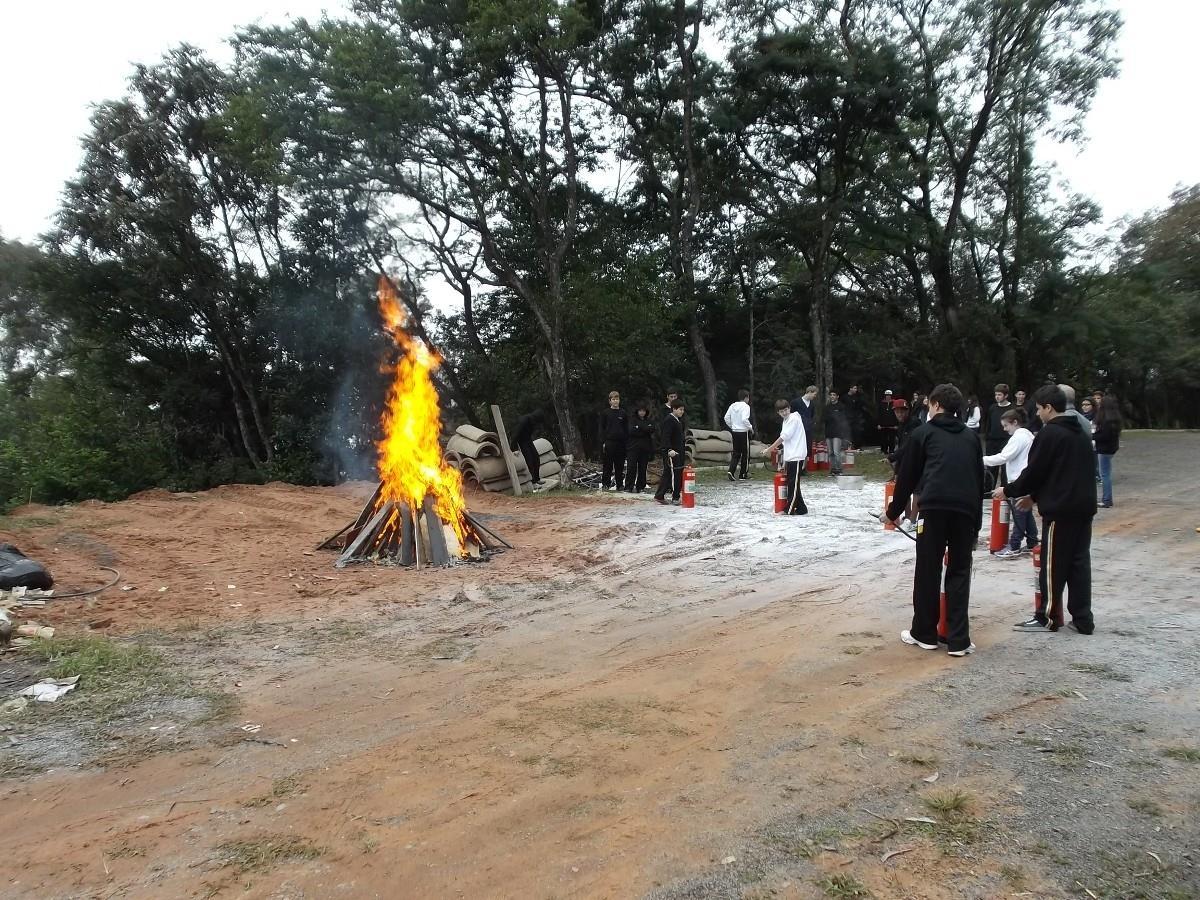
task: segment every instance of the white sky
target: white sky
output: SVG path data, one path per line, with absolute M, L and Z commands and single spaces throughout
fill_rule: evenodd
M 0 144 L 0 235 L 29 242 L 48 227 L 63 183 L 73 174 L 79 159 L 79 139 L 87 129 L 90 104 L 121 96 L 133 62 L 154 62 L 167 48 L 186 41 L 206 49 L 219 59 L 229 56 L 222 43 L 237 26 L 257 22 L 274 25 L 299 16 L 317 19 L 324 8 L 335 14 L 344 9 L 343 0 L 201 0 L 195 4 L 144 0 L 50 0 L 46 2 L 5 2 L 0 19 L 0 118 L 6 129 Z M 1115 0 L 1126 22 L 1118 50 L 1123 60 L 1120 79 L 1104 83 L 1086 124 L 1089 142 L 1084 148 L 1046 148 L 1073 189 L 1097 199 L 1109 221 L 1164 205 L 1175 186 L 1200 182 L 1200 136 L 1191 95 L 1196 70 L 1194 40 L 1200 29 L 1200 4 L 1163 0 Z

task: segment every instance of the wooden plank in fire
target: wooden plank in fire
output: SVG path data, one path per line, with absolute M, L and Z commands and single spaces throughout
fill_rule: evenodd
M 382 482 L 379 482 L 375 489 L 353 524 L 355 528 L 361 528 L 370 518 L 373 510 L 380 497 L 383 487 Z
M 355 520 L 344 526 L 320 544 L 316 549 L 321 550 L 330 548 L 342 535 L 346 535 L 342 544 L 343 548 L 356 537 L 366 522 L 370 519 L 372 511 L 380 496 L 383 485 L 379 483 Z
M 393 501 L 387 501 L 349 544 L 335 563 L 335 567 L 342 568 L 349 562 L 357 558 L 364 558 L 366 550 L 370 548 L 378 534 L 388 520 L 394 506 Z
M 472 514 L 468 513 L 467 520 L 482 536 L 485 535 L 491 538 L 497 545 L 501 545 L 508 549 L 514 549 L 512 545 L 498 535 L 484 524 Z
M 402 503 L 401 508 L 401 520 L 399 554 L 399 560 L 402 565 L 409 566 L 415 563 L 415 535 L 412 511 L 407 503 Z
M 423 510 L 425 529 L 428 536 L 429 554 L 429 562 L 434 565 L 444 567 L 449 566 L 450 560 L 443 524 L 437 514 L 432 496 L 426 496 L 423 503 Z

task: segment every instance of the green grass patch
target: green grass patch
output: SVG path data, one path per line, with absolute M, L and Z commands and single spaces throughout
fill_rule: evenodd
M 1159 804 L 1154 800 L 1144 797 L 1139 797 L 1127 798 L 1127 805 L 1133 810 L 1152 817 L 1162 817 L 1164 812 Z
M 871 896 L 870 892 L 860 880 L 852 875 L 843 873 L 827 876 L 817 883 L 826 896 L 834 898 L 867 898 Z
M 1193 763 L 1200 763 L 1200 750 L 1190 747 L 1170 747 L 1162 750 L 1160 755 L 1181 761 Z
M 1096 663 L 1073 663 L 1069 666 L 1076 671 L 1094 675 L 1105 680 L 1117 682 L 1132 682 L 1130 674 L 1114 669 L 1106 664 Z
M 297 774 L 291 774 L 274 780 L 271 789 L 267 794 L 245 801 L 242 805 L 247 808 L 257 808 L 276 804 L 282 799 L 293 795 L 301 790 L 303 783 Z
M 928 753 L 914 753 L 912 754 L 902 754 L 897 757 L 898 761 L 904 763 L 915 766 L 925 768 L 933 768 L 938 766 L 940 762 L 939 758 L 936 754 Z
M 239 874 L 257 871 L 266 871 L 286 862 L 315 859 L 325 853 L 324 849 L 296 836 L 272 835 L 253 840 L 225 842 L 217 847 L 218 858 L 221 864 L 234 868 Z
M 950 816 L 954 814 L 965 814 L 972 802 L 972 796 L 960 790 L 952 789 L 953 790 L 934 791 L 922 797 L 922 801 L 927 808 L 943 816 Z
M 230 717 L 238 705 L 233 695 L 195 685 L 175 663 L 147 644 L 95 636 L 74 636 L 33 640 L 21 655 L 36 671 L 36 678 L 80 678 L 76 688 L 54 704 L 32 703 L 19 714 L 22 729 L 34 737 L 44 728 L 56 733 L 55 750 L 43 749 L 36 739 L 14 748 L 0 748 L 0 779 L 34 774 L 52 766 L 100 765 L 109 767 L 133 764 L 152 754 L 185 747 L 191 739 L 183 734 L 186 728 L 212 723 Z M 172 722 L 183 729 L 148 730 L 146 722 Z

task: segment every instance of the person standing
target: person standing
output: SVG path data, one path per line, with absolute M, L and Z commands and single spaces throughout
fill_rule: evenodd
M 533 443 L 535 433 L 541 426 L 543 419 L 543 414 L 539 409 L 518 417 L 511 439 L 511 449 L 520 451 L 531 476 L 533 487 L 537 488 L 544 485 L 540 477 L 540 457 Z
M 1036 408 L 1031 397 L 1022 389 L 1017 389 L 1014 395 L 1015 406 L 1022 409 L 1025 413 L 1026 422 L 1025 426 L 1034 436 L 1040 429 L 1041 423 L 1036 413 Z
M 828 394 L 828 402 L 825 409 L 823 421 L 829 452 L 831 475 L 836 476 L 842 474 L 842 453 L 851 439 L 851 428 L 846 407 L 840 400 L 839 392 L 831 389 Z
M 768 457 L 773 450 L 782 448 L 787 484 L 787 492 L 788 502 L 785 510 L 787 515 L 805 515 L 809 512 L 800 491 L 799 478 L 807 453 L 807 439 L 802 418 L 798 412 L 791 410 L 789 401 L 781 399 L 776 401 L 775 408 L 783 421 L 780 436 L 772 445 L 764 450 L 764 455 Z
M 1027 466 L 1029 451 L 1034 439 L 1033 435 L 1024 425 L 1024 410 L 1017 405 L 1004 412 L 1001 418 L 1002 424 L 1009 436 L 1009 441 L 997 456 L 984 456 L 984 466 L 1005 466 L 1006 482 L 1015 481 Z M 1038 531 L 1033 509 L 1022 509 L 1009 501 L 1012 512 L 1012 526 L 1008 546 L 996 552 L 995 556 L 1000 559 L 1015 559 L 1021 555 L 1021 543 L 1023 538 L 1027 541 L 1028 549 L 1032 552 L 1038 545 Z
M 986 428 L 984 432 L 984 450 L 986 456 L 995 456 L 1003 449 L 1009 438 L 1001 423 L 1001 417 L 1012 405 L 1009 400 L 1009 384 L 999 383 L 994 386 L 994 404 L 989 407 Z M 988 490 L 994 488 L 1001 480 L 1001 466 L 994 466 L 988 468 Z
M 965 423 L 968 429 L 978 437 L 981 432 L 981 410 L 977 399 L 973 394 L 966 400 L 965 413 Z
M 851 430 L 851 446 L 857 449 L 862 449 L 866 432 L 870 424 L 870 418 L 865 399 L 860 385 L 854 384 L 849 388 L 845 402 Z
M 912 415 L 907 402 L 901 397 L 893 402 L 894 412 L 898 423 L 896 444 L 895 448 L 887 458 L 892 465 L 894 470 L 898 467 L 900 458 L 912 433 L 922 424 Z
M 655 496 L 655 502 L 666 506 L 665 496 L 669 488 L 672 494 L 672 503 L 679 504 L 681 492 L 682 473 L 685 457 L 685 439 L 682 421 L 685 411 L 684 403 L 677 398 L 671 402 L 672 406 L 671 413 L 664 418 L 662 428 L 662 444 L 663 470 Z
M 930 419 L 912 434 L 902 454 L 892 501 L 879 519 L 885 523 L 899 520 L 917 486 L 921 487 L 913 594 L 913 616 L 910 628 L 900 633 L 902 642 L 927 650 L 937 650 L 943 562 L 946 558 L 945 582 L 948 654 L 960 658 L 976 650 L 970 637 L 969 614 L 972 555 L 982 524 L 983 467 L 981 446 L 960 419 L 964 397 L 954 384 L 940 384 L 928 396 Z
M 1035 501 L 1043 521 L 1042 563 L 1039 573 L 1041 600 L 1032 617 L 1013 626 L 1024 631 L 1057 631 L 1063 624 L 1063 596 L 1065 591 L 1073 628 L 1081 634 L 1092 635 L 1095 627 L 1091 603 L 1091 576 L 1090 553 L 1092 523 L 1098 505 L 1092 477 L 1093 461 L 1090 439 L 1076 417 L 1068 412 L 1066 395 L 1061 386 L 1050 384 L 1038 389 L 1033 398 L 1043 425 L 1032 445 L 1026 469 L 1017 480 L 994 490 L 993 497 L 1015 499 L 1019 508 L 1030 509 Z
M 647 483 L 647 467 L 653 452 L 655 425 L 649 414 L 649 407 L 644 403 L 639 403 L 629 424 L 628 454 L 624 490 L 630 493 L 642 493 Z
M 600 426 L 602 446 L 602 490 L 617 491 L 623 483 L 629 429 L 627 412 L 620 407 L 620 394 L 613 390 L 608 396 L 608 408 L 601 415 Z
M 751 414 L 749 403 L 750 395 L 747 390 L 740 390 L 738 396 L 738 400 L 731 404 L 725 413 L 724 420 L 732 435 L 733 447 L 728 475 L 729 482 L 735 481 L 735 469 L 740 466 L 740 479 L 748 479 L 749 442 L 753 427 L 750 420 Z
M 1118 404 L 1116 398 L 1111 395 L 1103 396 L 1094 419 L 1095 430 L 1093 434 L 1101 478 L 1101 507 L 1110 509 L 1113 505 L 1112 472 L 1112 459 L 1119 449 L 1119 438 L 1123 426 Z
M 884 393 L 878 418 L 879 442 L 881 454 L 886 458 L 895 450 L 899 424 L 893 405 L 893 392 L 888 388 Z
M 789 409 L 800 414 L 805 429 L 806 441 L 806 454 L 804 462 L 799 468 L 800 477 L 807 475 L 807 462 L 812 459 L 812 446 L 815 432 L 814 423 L 814 405 L 818 390 L 815 385 L 809 385 L 802 396 L 795 398 L 789 402 Z

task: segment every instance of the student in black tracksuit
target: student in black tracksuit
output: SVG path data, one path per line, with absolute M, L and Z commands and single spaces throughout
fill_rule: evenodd
M 624 482 L 625 461 L 627 456 L 628 428 L 628 415 L 626 410 L 620 408 L 620 394 L 614 390 L 608 395 L 609 407 L 600 416 L 600 436 L 602 443 L 602 490 L 619 490 Z
M 1008 433 L 1004 430 L 1001 420 L 1002 414 L 1013 406 L 1009 401 L 1009 385 L 1001 383 L 994 386 L 994 395 L 995 403 L 988 408 L 986 426 L 983 432 L 985 455 L 997 455 L 1006 445 L 1009 439 Z M 1002 481 L 1003 465 L 988 468 L 988 490 L 992 489 Z
M 805 430 L 806 450 L 805 459 L 800 463 L 798 475 L 805 476 L 813 458 L 813 447 L 815 431 L 814 414 L 814 403 L 819 391 L 815 385 L 809 385 L 803 395 L 794 398 L 788 403 L 791 411 L 799 413 Z
M 672 406 L 671 413 L 664 417 L 660 429 L 663 470 L 654 499 L 660 504 L 666 504 L 665 495 L 669 489 L 672 494 L 672 502 L 679 503 L 682 485 L 682 471 L 685 459 L 685 437 L 682 420 L 685 410 L 683 402 L 678 399 L 671 401 Z
M 883 522 L 899 520 L 915 488 L 920 484 L 920 510 L 917 522 L 917 540 L 913 599 L 914 611 L 911 628 L 901 633 L 902 642 L 928 650 L 937 650 L 943 558 L 948 557 L 945 579 L 948 653 L 953 656 L 965 656 L 975 649 L 969 634 L 969 607 L 972 555 L 982 523 L 981 497 L 983 490 L 982 451 L 977 438 L 960 419 L 963 402 L 962 393 L 952 384 L 937 385 L 928 397 L 930 420 L 910 435 L 901 457 L 893 500 L 881 517 Z
M 539 455 L 533 443 L 533 435 L 542 423 L 543 415 L 540 411 L 534 411 L 518 418 L 511 439 L 511 447 L 514 451 L 519 449 L 525 461 L 535 486 L 541 485 L 540 472 L 540 460 Z
M 1091 436 L 1081 426 L 1077 417 L 1067 412 L 1067 396 L 1058 385 L 1046 385 L 1034 393 L 1034 401 L 1043 424 L 1030 449 L 1028 463 L 1023 473 L 1011 484 L 995 489 L 994 497 L 1022 498 L 1025 503 L 1036 502 L 1043 521 L 1042 564 L 1039 573 L 1042 603 L 1031 618 L 1015 626 L 1018 630 L 1057 631 L 1063 622 L 1063 592 L 1067 593 L 1066 607 L 1071 616 L 1073 628 L 1081 634 L 1093 634 L 1095 625 L 1091 605 L 1091 579 L 1090 552 L 1092 521 L 1097 509 Z
M 653 444 L 655 427 L 646 404 L 642 403 L 636 407 L 634 416 L 629 423 L 628 455 L 624 491 L 642 493 L 647 482 L 647 465 L 653 453 Z

